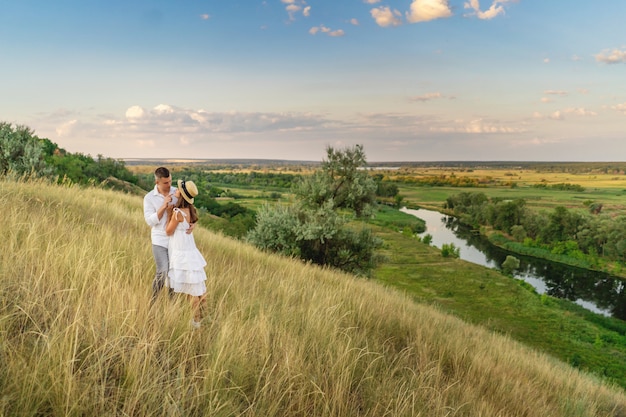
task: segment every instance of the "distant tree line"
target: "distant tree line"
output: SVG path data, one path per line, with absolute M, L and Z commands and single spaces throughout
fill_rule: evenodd
M 453 169 L 468 172 L 479 169 L 493 169 L 534 170 L 538 172 L 570 173 L 573 174 L 591 174 L 595 173 L 602 174 L 626 175 L 626 162 L 571 162 L 541 161 L 421 161 L 412 161 L 410 162 L 399 162 L 377 163 L 377 167 L 385 167 L 385 166 L 398 168 L 401 173 L 403 169 L 420 168 L 426 168 Z
M 278 173 L 253 171 L 247 172 L 219 172 L 205 171 L 204 174 L 208 182 L 215 184 L 230 185 L 228 184 L 265 188 L 279 188 L 288 189 L 297 181 L 302 178 L 302 174 Z
M 593 263 L 601 257 L 622 263 L 626 261 L 626 215 L 610 216 L 601 212 L 602 204 L 586 201 L 586 208 L 571 209 L 561 206 L 556 207 L 551 211 L 536 211 L 528 209 L 524 199 L 509 200 L 498 198 L 489 199 L 483 192 L 463 192 L 447 198 L 444 208 L 451 210 L 460 221 L 473 227 L 488 226 L 505 233 L 528 248 L 538 248 L 547 250 L 556 255 L 563 255 Z
M 421 177 L 413 175 L 398 175 L 394 177 L 394 181 L 410 184 L 435 187 L 438 186 L 461 187 L 470 187 L 474 188 L 479 187 L 484 187 L 491 185 L 498 184 L 499 182 L 491 177 L 488 176 L 483 178 L 474 178 L 463 176 L 458 177 L 453 173 L 449 175 L 444 174 L 440 175 L 425 176 Z
M 565 183 L 551 184 L 542 183 L 532 184 L 532 188 L 554 189 L 553 190 L 565 191 L 584 192 L 585 188 L 578 184 Z

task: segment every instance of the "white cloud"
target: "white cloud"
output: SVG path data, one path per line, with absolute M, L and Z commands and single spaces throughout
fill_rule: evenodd
M 596 61 L 601 62 L 608 64 L 626 63 L 626 47 L 621 49 L 605 50 L 600 53 L 595 55 Z
M 77 123 L 77 120 L 74 119 L 66 122 L 57 127 L 56 130 L 57 135 L 60 137 L 70 134 Z
M 465 9 L 472 9 L 473 11 L 472 15 L 476 15 L 479 19 L 488 20 L 492 19 L 500 15 L 505 13 L 504 7 L 501 5 L 509 2 L 511 0 L 494 0 L 491 6 L 485 11 L 481 11 L 480 8 L 479 0 L 470 0 L 465 3 L 464 6 Z
M 626 114 L 626 101 L 625 103 L 621 103 L 613 106 L 611 106 L 611 109 L 615 110 L 624 114 L 625 116 Z
M 302 0 L 281 0 L 282 3 L 287 4 L 285 8 L 289 16 L 289 21 L 294 21 L 296 17 L 296 14 L 302 11 L 302 15 L 306 17 L 310 16 L 311 6 L 307 6 L 306 1 Z
M 208 112 L 202 109 L 198 110 L 186 109 L 164 104 L 160 104 L 149 110 L 145 110 L 138 106 L 132 106 L 126 112 L 126 121 L 118 120 L 115 124 L 119 126 L 129 123 L 142 126 L 149 131 L 201 133 L 218 132 L 253 132 L 311 128 L 331 122 L 320 115 L 307 113 L 260 113 L 234 112 Z
M 452 13 L 447 0 L 413 0 L 410 6 L 410 12 L 405 13 L 407 20 L 411 23 L 424 22 L 442 18 L 446 18 L 452 16 Z
M 349 22 L 353 25 L 357 26 L 359 25 L 359 21 L 355 18 L 351 18 Z
M 546 64 L 550 63 L 550 59 L 549 58 L 545 58 L 544 57 L 543 62 Z
M 133 106 L 129 108 L 128 108 L 125 114 L 126 118 L 130 120 L 131 119 L 138 119 L 143 117 L 145 113 L 144 109 L 139 106 Z
M 285 7 L 290 16 L 293 17 L 293 14 L 301 10 L 302 8 L 301 6 L 293 4 L 291 4 Z
M 392 11 L 389 7 L 384 7 L 382 6 L 378 8 L 371 9 L 370 13 L 373 18 L 378 25 L 382 27 L 399 26 L 403 23 L 399 17 L 401 17 L 401 13 L 399 11 L 395 10 Z
M 364 3 L 369 4 L 375 4 L 380 2 L 380 0 L 364 0 Z
M 208 20 L 210 19 L 210 15 L 208 14 L 201 14 L 200 17 L 202 20 Z
M 345 32 L 341 29 L 337 30 L 333 30 L 323 25 L 319 25 L 321 26 L 312 27 L 312 28 L 308 30 L 311 35 L 315 35 L 320 32 L 332 37 L 337 37 L 344 36 Z
M 549 103 L 554 101 L 550 98 L 546 97 L 542 97 L 541 100 L 542 103 Z

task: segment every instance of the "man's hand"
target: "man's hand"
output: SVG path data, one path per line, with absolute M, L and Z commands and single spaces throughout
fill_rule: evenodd
M 191 223 L 189 227 L 186 232 L 187 234 L 191 234 L 192 233 L 194 228 L 195 228 L 196 223 Z

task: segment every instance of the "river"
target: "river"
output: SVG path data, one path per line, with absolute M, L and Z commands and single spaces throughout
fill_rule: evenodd
M 499 270 L 507 255 L 512 255 L 520 260 L 520 268 L 513 274 L 516 278 L 521 279 L 533 286 L 538 293 L 570 300 L 593 312 L 626 320 L 626 286 L 624 280 L 608 274 L 574 267 L 542 259 L 525 256 L 506 251 L 492 244 L 488 240 L 461 224 L 453 217 L 432 210 L 403 208 L 402 211 L 422 219 L 426 222 L 426 231 L 420 235 L 430 234 L 432 238 L 431 245 L 441 248 L 443 244 L 453 243 L 460 251 L 460 259 Z

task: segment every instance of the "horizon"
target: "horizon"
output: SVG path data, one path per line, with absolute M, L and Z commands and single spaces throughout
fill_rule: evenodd
M 456 160 L 434 160 L 430 161 L 420 160 L 375 161 L 368 161 L 366 165 L 379 164 L 475 164 L 556 164 L 626 164 L 626 161 L 612 160 L 614 161 L 575 161 L 555 160 L 551 161 L 545 160 Z M 159 162 L 164 162 L 177 164 L 207 162 L 239 162 L 258 163 L 262 162 L 271 163 L 294 163 L 319 164 L 323 160 L 301 160 L 270 158 L 117 158 L 125 163 L 134 162 L 144 162 L 148 161 Z
M 624 20 L 626 3 L 604 0 L 585 2 L 510 0 L 352 0 L 339 3 L 329 0 L 272 0 L 186 3 L 112 0 L 102 4 L 86 4 L 78 0 L 34 1 L 5 3 L 0 18 L 0 54 L 8 58 L 2 69 L 4 100 L 0 105 L 1 121 L 24 125 L 69 151 L 115 158 L 240 159 L 322 160 L 326 146 L 343 147 L 362 144 L 369 160 L 381 162 L 412 161 L 613 161 L 616 155 L 626 155 L 626 50 Z

